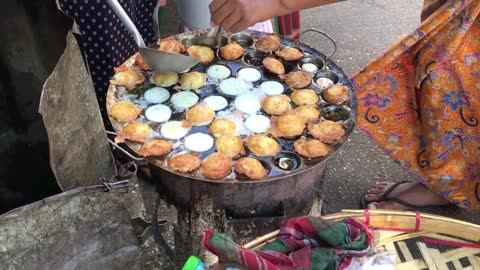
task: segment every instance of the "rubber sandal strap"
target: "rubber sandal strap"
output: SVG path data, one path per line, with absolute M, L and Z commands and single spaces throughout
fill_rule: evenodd
M 370 203 L 375 203 L 373 202 L 379 203 L 384 201 L 389 200 L 388 195 L 390 195 L 391 192 L 400 185 L 402 184 L 412 182 L 410 181 L 401 181 L 393 184 L 386 190 L 385 191 L 379 199 L 374 201 L 369 201 L 365 199 L 365 195 L 360 201 L 360 205 L 361 209 L 366 209 Z
M 385 201 L 389 199 L 388 197 L 392 191 L 393 192 L 399 185 L 407 183 L 409 183 L 412 181 L 400 181 L 395 183 L 386 190 L 385 191 L 379 199 L 380 200 L 374 201 L 376 202 L 380 202 Z
M 389 198 L 388 195 L 400 185 L 405 183 L 409 183 L 412 181 L 402 181 L 396 183 L 389 187 L 379 199 L 380 200 L 372 201 L 367 201 L 364 197 L 361 202 L 361 208 L 366 209 L 370 203 L 392 202 L 397 203 L 403 206 L 404 206 L 410 210 L 418 210 L 428 208 L 437 207 L 440 205 L 416 205 L 397 198 Z

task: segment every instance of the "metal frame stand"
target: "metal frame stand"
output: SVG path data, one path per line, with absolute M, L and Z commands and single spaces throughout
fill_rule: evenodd
M 231 219 L 227 217 L 223 209 L 218 209 L 213 202 L 207 196 L 195 198 L 189 206 L 184 208 L 176 206 L 177 212 L 177 224 L 174 226 L 175 262 L 177 266 L 181 266 L 189 256 L 194 255 L 203 259 L 208 265 L 212 265 L 217 261 L 217 257 L 204 249 L 200 244 L 200 236 L 204 229 L 209 228 L 213 228 L 217 231 L 223 233 L 230 234 L 235 241 L 241 245 L 245 244 L 256 238 L 279 228 L 286 219 L 291 218 L 286 216 L 276 217 L 269 217 L 241 219 Z M 309 208 L 296 215 L 307 215 L 320 216 L 323 199 L 323 189 L 324 181 L 320 181 L 320 186 L 316 187 L 319 192 Z M 323 173 L 317 176 L 323 178 Z

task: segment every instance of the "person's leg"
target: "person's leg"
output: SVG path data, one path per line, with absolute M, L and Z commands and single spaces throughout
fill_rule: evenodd
M 399 200 L 418 207 L 434 206 L 449 205 L 449 201 L 441 197 L 436 193 L 425 186 L 417 182 L 408 182 L 400 184 L 391 189 L 395 182 L 378 182 L 375 186 L 371 188 L 365 196 L 365 201 L 369 202 L 367 206 L 370 209 L 406 210 L 411 208 L 393 200 Z M 386 192 L 390 192 L 386 197 L 384 196 Z
M 480 26 L 477 22 L 480 15 L 480 6 L 477 1 L 468 0 L 462 5 L 443 5 L 415 31 L 398 41 L 365 68 L 350 79 L 356 89 L 358 104 L 358 127 L 383 150 L 386 154 L 421 184 L 400 185 L 385 197 L 403 201 L 413 205 L 437 205 L 445 203 L 439 196 L 460 207 L 471 209 L 480 209 L 480 185 L 478 139 L 478 133 L 480 109 L 478 96 L 480 88 L 476 87 L 478 80 L 478 55 L 480 51 L 480 44 L 477 37 L 480 32 Z M 368 193 L 369 201 L 376 199 L 387 191 L 389 184 L 382 183 Z M 389 203 L 372 203 L 369 207 L 403 209 L 389 200 Z M 456 22 L 463 17 L 472 17 L 459 28 Z M 437 0 L 430 0 L 426 3 L 433 3 Z

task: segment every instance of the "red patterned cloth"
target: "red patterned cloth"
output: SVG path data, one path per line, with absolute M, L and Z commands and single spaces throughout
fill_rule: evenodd
M 341 222 L 335 223 L 314 217 L 300 217 L 288 220 L 282 225 L 276 240 L 268 244 L 258 252 L 251 251 L 238 245 L 226 235 L 214 232 L 212 228 L 202 232 L 201 241 L 205 248 L 219 257 L 221 262 L 231 262 L 240 264 L 252 270 L 274 270 L 313 269 L 317 270 L 328 269 L 346 269 L 351 263 L 353 257 L 364 256 L 374 247 L 375 238 L 374 233 L 365 223 L 357 219 L 349 218 Z

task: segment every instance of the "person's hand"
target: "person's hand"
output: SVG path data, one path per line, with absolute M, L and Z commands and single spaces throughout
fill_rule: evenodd
M 222 26 L 224 28 L 233 32 L 237 32 L 255 24 L 272 18 L 276 16 L 282 16 L 297 11 L 323 5 L 346 1 L 344 0 L 261 0 L 213 0 L 210 5 L 210 8 L 212 25 Z
M 233 32 L 237 32 L 245 29 L 255 24 L 269 19 L 281 13 L 282 5 L 281 0 L 213 0 L 210 5 L 211 19 L 213 25 L 221 26 L 222 27 Z

